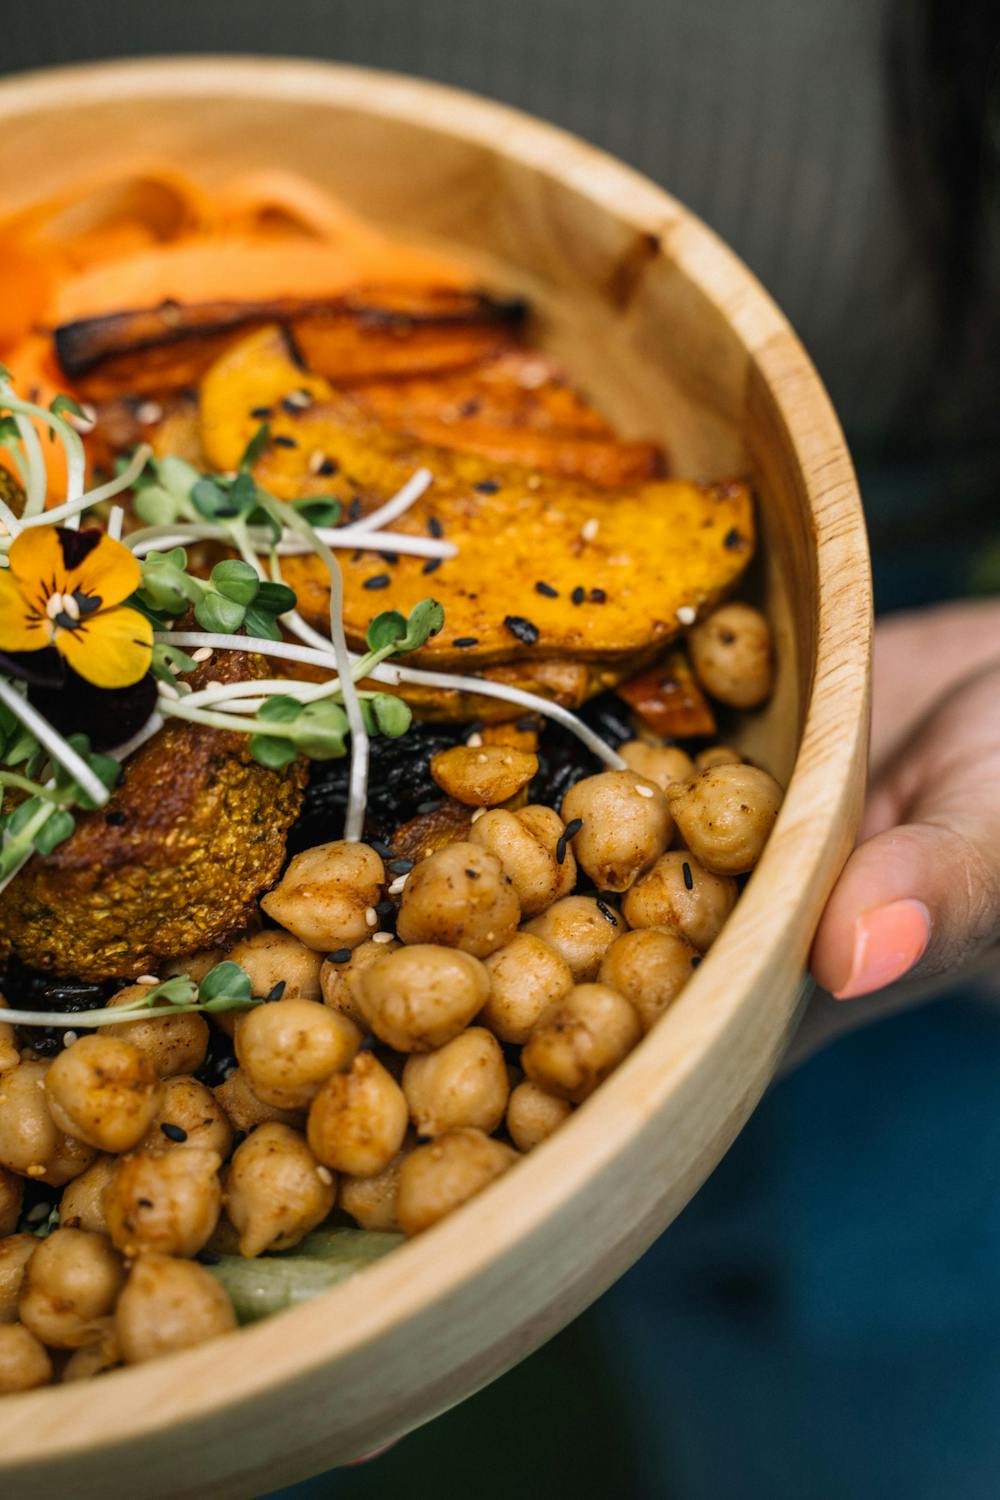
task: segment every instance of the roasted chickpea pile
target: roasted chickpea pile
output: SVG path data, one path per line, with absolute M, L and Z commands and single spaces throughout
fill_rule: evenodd
M 473 1197 L 551 1136 L 625 1058 L 675 1001 L 722 929 L 775 821 L 783 793 L 771 776 L 725 744 L 680 747 L 640 727 L 620 749 L 624 768 L 586 776 L 570 786 L 558 810 L 526 800 L 539 760 L 526 750 L 481 742 L 434 754 L 430 773 L 461 815 L 413 861 L 373 845 L 331 841 L 296 855 L 261 905 L 272 926 L 250 933 L 230 949 L 175 962 L 163 971 L 201 977 L 223 956 L 241 965 L 261 1003 L 240 1013 L 184 1014 L 115 1023 L 73 1039 L 55 1058 L 40 1057 L 6 1024 L 0 1035 L 0 1394 L 85 1377 L 197 1344 L 236 1325 L 227 1292 L 207 1268 L 220 1253 L 250 1258 L 293 1249 L 336 1212 L 362 1230 L 419 1235 Z M 766 620 L 747 605 L 730 603 L 707 615 L 689 634 L 691 661 L 704 689 L 722 704 L 745 710 L 771 692 L 772 648 Z M 25 1230 L 24 1200 L 31 1183 L 62 1191 L 57 1223 L 46 1236 Z M 227 1032 L 236 1058 L 224 1080 L 211 1088 L 195 1076 L 205 1059 L 212 1024 Z M 133 1002 L 141 987 L 132 985 L 110 999 L 112 1008 Z

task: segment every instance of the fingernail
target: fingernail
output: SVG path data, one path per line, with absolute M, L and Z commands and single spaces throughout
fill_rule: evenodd
M 838 1000 L 855 998 L 878 990 L 901 978 L 919 961 L 928 946 L 931 930 L 930 911 L 920 900 L 903 899 L 867 912 L 857 919 L 851 971 L 843 987 L 833 993 Z

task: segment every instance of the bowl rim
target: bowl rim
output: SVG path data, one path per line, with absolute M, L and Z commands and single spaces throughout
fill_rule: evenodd
M 299 1307 L 178 1355 L 104 1376 L 95 1384 L 49 1387 L 0 1401 L 0 1470 L 39 1459 L 38 1434 L 44 1432 L 46 1465 L 92 1447 L 97 1433 L 110 1452 L 167 1426 L 198 1420 L 372 1344 L 382 1333 L 456 1289 L 455 1265 L 464 1287 L 535 1230 L 592 1175 L 611 1169 L 623 1141 L 672 1093 L 696 1087 L 754 979 L 763 982 L 787 933 L 788 917 L 767 924 L 767 902 L 793 909 L 803 866 L 823 880 L 816 908 L 838 873 L 857 766 L 866 742 L 871 624 L 870 572 L 860 499 L 842 433 L 819 377 L 777 306 L 735 254 L 688 209 L 636 171 L 552 124 L 462 90 L 397 73 L 295 58 L 197 55 L 97 62 L 25 73 L 0 81 L 0 120 L 8 124 L 37 110 L 136 94 L 136 89 L 183 98 L 212 93 L 332 103 L 399 120 L 415 117 L 574 184 L 593 203 L 665 239 L 670 258 L 732 325 L 767 384 L 783 389 L 782 410 L 815 523 L 817 659 L 795 766 L 772 840 L 713 953 L 742 967 L 739 993 L 722 984 L 723 962 L 703 964 L 665 1019 L 561 1131 L 482 1197 L 365 1271 L 365 1299 L 348 1282 Z M 793 850 L 798 861 L 794 879 L 781 870 Z

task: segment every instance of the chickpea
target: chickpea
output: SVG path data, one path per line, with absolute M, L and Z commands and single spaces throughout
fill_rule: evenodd
M 495 855 L 475 843 L 460 840 L 443 848 L 419 863 L 409 876 L 403 891 L 397 926 L 398 935 L 405 944 L 438 943 L 482 958 L 512 938 L 521 914 L 513 884 Z
M 522 1053 L 521 1059 L 527 1078 L 544 1090 L 574 1103 L 581 1103 L 613 1070 L 642 1037 L 642 1025 L 635 1007 L 618 992 L 603 984 L 581 984 L 542 1015 Z
M 204 1061 L 209 1041 L 209 1026 L 204 1016 L 189 1012 L 182 1012 L 175 1015 L 118 1023 L 103 1028 L 103 1035 L 116 1037 L 129 1042 L 147 1057 L 159 1078 L 194 1073 Z M 112 1007 L 125 1005 L 144 995 L 146 987 L 136 985 L 119 992 L 107 1003 Z
M 147 1130 L 159 1107 L 161 1090 L 150 1059 L 128 1041 L 113 1036 L 85 1035 L 55 1058 L 46 1074 L 45 1087 L 50 1112 L 56 1127 L 101 1150 L 118 1154 L 135 1146 Z
M 285 1109 L 305 1109 L 325 1079 L 349 1066 L 363 1039 L 362 1031 L 344 1015 L 312 1000 L 293 998 L 255 1008 L 240 1018 L 235 1037 L 236 1055 L 255 1094 L 266 1104 Z
M 737 898 L 737 884 L 732 878 L 708 872 L 688 851 L 672 851 L 663 855 L 653 868 L 627 894 L 623 903 L 624 916 L 633 928 L 667 927 L 677 931 L 700 951 L 705 953 L 715 940 L 732 910 Z
M 488 1186 L 517 1160 L 517 1153 L 508 1146 L 473 1128 L 453 1129 L 427 1145 L 416 1148 L 403 1162 L 400 1174 L 397 1209 L 399 1225 L 409 1237 L 422 1232 L 459 1207 Z
M 516 1147 L 527 1154 L 556 1130 L 572 1114 L 572 1106 L 566 1101 L 544 1091 L 531 1081 L 524 1080 L 512 1091 L 508 1104 L 506 1118 L 507 1129 Z
M 608 907 L 609 916 L 605 915 L 594 898 L 587 896 L 570 896 L 556 903 L 544 913 L 525 925 L 523 931 L 542 939 L 564 959 L 577 983 L 595 979 L 606 949 L 625 928 L 623 917 Z
M 18 1317 L 18 1304 L 24 1281 L 27 1265 L 42 1241 L 32 1233 L 12 1234 L 0 1241 L 0 1326 L 16 1322 Z
M 0 1325 L 0 1395 L 27 1391 L 50 1383 L 52 1376 L 52 1365 L 48 1354 L 41 1343 L 26 1327 L 16 1324 Z
M 397 1206 L 399 1182 L 403 1162 L 414 1148 L 415 1142 L 409 1134 L 402 1147 L 383 1170 L 373 1176 L 363 1178 L 346 1176 L 340 1178 L 339 1195 L 340 1208 L 352 1217 L 361 1229 L 385 1232 L 398 1230 Z
M 336 1011 L 340 1011 L 367 1033 L 369 1028 L 360 1005 L 360 977 L 364 969 L 381 957 L 400 948 L 400 944 L 394 939 L 388 942 L 368 941 L 353 949 L 347 961 L 337 961 L 329 954 L 321 968 L 321 984 L 324 1003 Z
M 241 966 L 250 978 L 254 995 L 264 997 L 268 996 L 282 984 L 281 999 L 298 998 L 319 1000 L 321 996 L 320 971 L 323 961 L 321 956 L 289 932 L 267 929 L 241 940 L 231 949 L 228 958 Z
M 92 1378 L 116 1368 L 122 1363 L 121 1354 L 113 1328 L 108 1328 L 97 1341 L 82 1347 L 73 1352 L 63 1367 L 61 1377 L 63 1383 Z
M 370 1027 L 383 1042 L 401 1052 L 430 1051 L 445 1044 L 465 1027 L 488 1000 L 490 975 L 479 960 L 460 950 L 427 944 L 413 944 L 381 957 L 360 974 L 359 998 Z
M 260 1126 L 236 1151 L 226 1177 L 224 1204 L 229 1218 L 239 1234 L 239 1253 L 246 1258 L 292 1247 L 329 1215 L 336 1200 L 336 1179 L 327 1167 L 318 1163 L 301 1134 L 287 1126 L 271 1122 Z
M 751 605 L 736 601 L 720 606 L 695 625 L 688 634 L 688 645 L 693 668 L 702 685 L 717 700 L 735 708 L 746 709 L 758 706 L 769 697 L 772 687 L 772 644 L 770 627 L 765 617 Z
M 228 1158 L 232 1145 L 233 1131 L 225 1112 L 209 1088 L 191 1076 L 177 1075 L 163 1081 L 160 1107 L 146 1135 L 140 1143 L 141 1149 L 175 1149 L 198 1148 L 215 1151 L 222 1160 Z
M 749 765 L 726 764 L 708 769 L 686 784 L 672 788 L 670 803 L 678 828 L 691 851 L 705 868 L 717 874 L 732 876 L 748 872 L 756 865 L 776 820 L 783 796 L 780 786 L 766 771 Z
M 557 844 L 565 829 L 561 819 L 550 807 L 530 806 L 515 812 L 497 809 L 485 813 L 471 828 L 468 840 L 489 850 L 499 861 L 512 883 L 524 917 L 536 914 L 573 889 L 576 881 L 576 861 L 567 843 L 563 845 L 563 861 L 557 860 Z
M 138 1151 L 123 1158 L 103 1198 L 110 1236 L 116 1247 L 130 1257 L 150 1252 L 192 1257 L 206 1244 L 216 1225 L 221 1210 L 220 1158 L 216 1152 L 197 1148 L 183 1150 Z
M 202 1343 L 208 1339 L 236 1328 L 236 1320 L 228 1295 L 210 1272 L 196 1262 L 175 1259 L 159 1254 L 142 1256 L 133 1266 L 128 1282 L 118 1301 L 115 1316 L 115 1332 L 122 1356 L 127 1364 L 138 1363 Z
M 432 755 L 429 769 L 435 782 L 447 795 L 468 806 L 494 807 L 511 799 L 531 781 L 538 771 L 538 759 L 535 754 L 509 746 L 483 744 L 477 747 L 459 745 Z
M 534 1025 L 547 1006 L 570 991 L 574 977 L 564 958 L 544 940 L 523 930 L 501 949 L 488 956 L 484 963 L 489 975 L 490 993 L 479 1018 L 503 1043 L 524 1044 Z
M 15 1029 L 11 1024 L 0 1022 L 0 1074 L 17 1066 L 20 1061 L 20 1053 L 18 1049 Z M 9 1007 L 4 997 L 0 994 L 0 1014 Z
M 692 961 L 698 958 L 696 949 L 677 933 L 654 928 L 646 928 L 625 933 L 608 949 L 599 972 L 599 982 L 616 990 L 633 1004 L 647 1032 L 677 996 L 693 972 Z
M 673 782 L 690 780 L 694 773 L 694 761 L 680 746 L 652 744 L 636 738 L 621 745 L 619 752 L 629 768 L 645 779 L 655 783 L 665 792 Z
M 471 1027 L 434 1052 L 409 1057 L 404 1070 L 402 1086 L 414 1125 L 421 1136 L 438 1136 L 455 1127 L 474 1126 L 491 1135 L 502 1121 L 509 1091 L 504 1054 L 494 1035 L 483 1027 Z
M 13 1233 L 15 1229 L 20 1215 L 24 1191 L 24 1179 L 0 1166 L 0 1238 Z
M 27 1265 L 19 1306 L 20 1320 L 48 1347 L 78 1348 L 99 1338 L 114 1307 L 125 1278 L 122 1260 L 105 1236 L 74 1228 L 59 1228 L 42 1241 Z
M 693 770 L 687 775 L 677 776 L 676 781 L 689 781 L 696 772 L 700 772 L 715 766 L 733 763 L 742 763 L 743 757 L 737 750 L 732 747 L 720 744 L 703 749 L 695 757 Z
M 328 1168 L 357 1177 L 373 1176 L 383 1171 L 402 1146 L 408 1123 L 407 1105 L 402 1089 L 372 1053 L 365 1051 L 356 1056 L 349 1071 L 333 1075 L 322 1087 L 312 1102 L 307 1125 L 308 1143 L 315 1157 Z
M 380 901 L 385 878 L 382 860 L 368 845 L 344 841 L 334 841 L 302 852 L 292 859 L 279 885 L 260 901 L 265 912 L 309 947 L 322 952 L 357 946 L 370 937 L 373 927 L 366 915 Z
M 111 1155 L 101 1155 L 81 1174 L 65 1187 L 61 1200 L 59 1220 L 61 1227 L 79 1229 L 98 1234 L 108 1234 L 108 1229 L 104 1206 L 104 1193 L 117 1171 L 118 1157 Z
M 57 1127 L 50 1112 L 44 1085 L 49 1063 L 43 1061 L 21 1062 L 17 1067 L 0 1074 L 0 1165 L 15 1173 L 56 1186 L 61 1186 L 85 1170 L 97 1155 L 94 1148 L 66 1134 Z
M 266 1122 L 273 1121 L 299 1127 L 304 1123 L 304 1112 L 300 1110 L 283 1110 L 266 1104 L 256 1096 L 243 1069 L 235 1068 L 222 1083 L 211 1091 L 234 1129 L 248 1132 Z
M 630 770 L 603 772 L 574 783 L 563 799 L 562 815 L 567 825 L 579 818 L 583 824 L 573 841 L 577 861 L 600 890 L 626 891 L 669 845 L 674 830 L 665 795 L 659 786 Z

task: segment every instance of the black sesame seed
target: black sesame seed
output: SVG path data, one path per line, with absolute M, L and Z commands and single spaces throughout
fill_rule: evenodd
M 429 533 L 433 538 L 440 539 L 443 535 L 443 527 L 441 522 L 436 516 L 432 516 L 428 519 L 427 528 Z
M 524 732 L 537 730 L 539 726 L 539 720 L 533 715 L 528 715 L 516 721 L 515 727 L 520 731 Z
M 480 493 L 489 495 L 499 491 L 500 487 L 498 482 L 490 480 L 486 480 L 476 483 L 474 486 L 475 490 Z
M 348 946 L 334 951 L 328 954 L 328 960 L 334 963 L 340 964 L 348 962 L 352 955 L 352 951 Z
M 378 840 L 373 839 L 369 841 L 369 845 L 377 855 L 384 860 L 388 860 L 393 858 L 393 849 L 387 844 Z
M 578 606 L 582 604 L 586 596 L 583 586 L 576 586 L 571 594 L 571 600 L 573 604 Z
M 298 447 L 298 442 L 295 438 L 283 434 L 279 434 L 272 439 L 275 446 L 292 449 Z
M 362 586 L 367 590 L 380 590 L 389 586 L 391 581 L 389 574 L 382 573 L 372 576 L 365 580 Z
M 387 898 L 376 903 L 374 907 L 375 912 L 381 917 L 392 915 L 395 910 L 394 903 Z
M 724 547 L 730 550 L 741 550 L 745 544 L 744 538 L 737 528 L 732 528 L 727 532 L 723 543 Z
M 328 477 L 337 474 L 339 467 L 337 461 L 329 457 L 325 457 L 319 466 L 317 472 L 320 475 Z
M 556 860 L 559 865 L 564 864 L 568 842 L 578 834 L 583 825 L 583 819 L 575 818 L 568 823 L 557 841 L 556 848 Z
M 538 641 L 539 635 L 538 627 L 524 617 L 509 615 L 504 617 L 504 625 L 523 645 L 533 645 Z
M 160 1124 L 160 1129 L 163 1135 L 168 1139 L 178 1143 L 184 1143 L 188 1138 L 188 1133 L 181 1126 L 168 1122 Z
M 456 648 L 461 649 L 474 647 L 479 644 L 479 638 L 470 636 L 457 638 L 453 643 Z
M 618 917 L 607 903 L 599 897 L 595 897 L 595 902 L 598 909 L 608 922 L 615 926 L 618 926 Z
M 427 575 L 434 573 L 441 565 L 443 559 L 439 558 L 431 558 L 426 561 L 422 568 L 422 574 Z
M 389 861 L 388 868 L 391 873 L 398 875 L 408 874 L 415 866 L 415 862 L 406 858 L 397 858 Z
M 221 1260 L 220 1255 L 215 1252 L 208 1249 L 203 1249 L 197 1253 L 195 1258 L 201 1265 L 212 1266 L 220 1264 Z
M 696 969 L 702 962 L 702 955 L 693 955 L 690 961 L 692 969 Z
M 274 985 L 265 998 L 266 1002 L 275 1002 L 281 1000 L 287 986 L 287 981 L 281 980 Z
M 398 564 L 399 560 L 399 553 L 385 551 L 378 554 L 384 562 L 390 566 L 394 566 Z
M 294 416 L 298 415 L 301 408 L 300 404 L 286 397 L 282 399 L 281 404 L 284 411 L 289 415 Z
M 478 880 L 480 877 L 480 872 L 472 868 L 466 867 L 464 873 L 471 880 Z
M 126 815 L 122 812 L 118 810 L 111 810 L 105 814 L 105 820 L 108 825 L 114 827 L 119 827 L 125 824 L 126 820 Z
M 542 581 L 536 581 L 534 585 L 535 591 L 542 596 L 550 598 L 558 598 L 558 590 L 546 582 Z
M 272 407 L 265 405 L 253 407 L 250 411 L 250 416 L 261 421 L 266 420 L 272 416 Z
M 685 886 L 688 891 L 694 890 L 694 882 L 690 864 L 685 860 L 682 865 L 682 870 Z
M 460 408 L 460 414 L 467 417 L 475 415 L 481 410 L 481 402 L 476 398 L 472 398 L 463 402 Z
M 361 497 L 356 495 L 351 500 L 348 507 L 348 517 L 352 522 L 361 518 L 363 507 Z
M 419 815 L 427 815 L 438 810 L 442 804 L 443 799 L 438 798 L 419 802 L 416 807 L 416 813 Z
M 606 592 L 600 588 L 592 588 L 590 591 L 590 601 L 593 603 L 602 604 L 606 602 L 607 596 Z
M 136 1201 L 139 1206 L 145 1208 L 151 1208 L 154 1206 L 153 1201 L 145 1197 L 139 1197 Z

